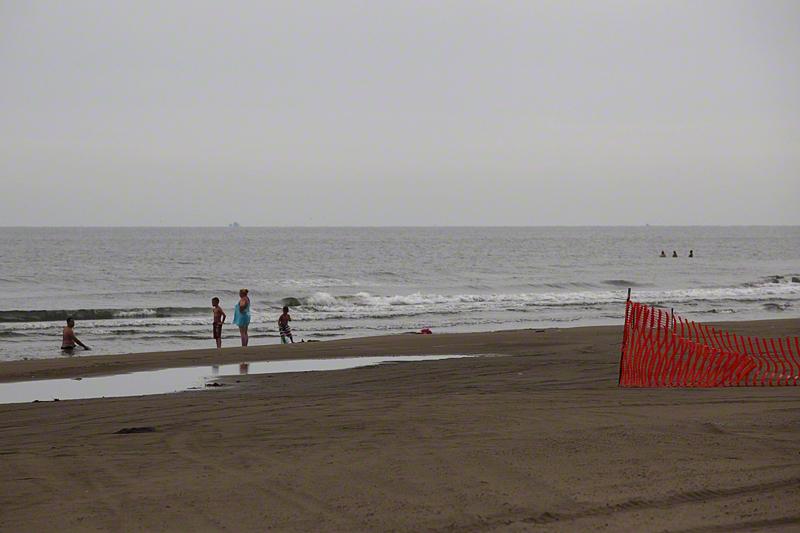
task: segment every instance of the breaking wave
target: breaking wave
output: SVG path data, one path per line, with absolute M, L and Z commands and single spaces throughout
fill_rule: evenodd
M 24 333 L 15 331 L 7 330 L 4 331 L 0 330 L 0 338 L 12 338 L 23 337 L 27 336 Z
M 610 279 L 606 280 L 603 280 L 603 284 L 612 286 L 625 288 L 629 287 L 633 288 L 640 287 L 644 287 L 651 286 L 650 284 L 640 283 L 628 280 L 622 279 Z
M 448 295 L 417 292 L 405 295 L 380 296 L 364 292 L 348 295 L 335 295 L 325 292 L 318 292 L 309 296 L 284 298 L 280 303 L 306 311 L 331 312 L 369 308 L 373 310 L 399 308 L 424 308 L 432 313 L 482 306 L 507 310 L 512 310 L 530 307 L 555 307 L 594 306 L 624 302 L 626 295 L 623 291 L 600 290 L 595 291 L 524 293 L 465 294 Z M 762 286 L 661 290 L 636 290 L 636 296 L 639 301 L 655 304 L 701 302 L 751 302 L 800 299 L 800 284 L 768 284 Z
M 41 322 L 62 321 L 71 316 L 77 320 L 107 320 L 125 318 L 163 318 L 187 316 L 195 316 L 203 313 L 208 314 L 208 307 L 155 307 L 153 308 L 109 309 L 44 310 L 12 310 L 0 311 L 0 323 L 17 322 Z
M 426 314 L 446 315 L 464 312 L 497 311 L 524 312 L 539 308 L 596 310 L 624 302 L 626 294 L 622 287 L 637 285 L 625 279 L 609 279 L 602 282 L 620 289 L 580 288 L 554 289 L 526 292 L 491 293 L 485 292 L 450 294 L 415 292 L 408 294 L 382 295 L 362 291 L 349 294 L 336 294 L 320 291 L 307 295 L 289 296 L 270 303 L 254 301 L 254 318 L 262 314 L 272 322 L 275 304 L 286 305 L 311 318 L 326 320 L 342 318 L 393 318 Z M 701 302 L 705 306 L 729 307 L 737 302 L 746 303 L 761 303 L 766 311 L 783 311 L 794 307 L 793 302 L 800 300 L 800 283 L 790 281 L 792 276 L 767 276 L 756 282 L 729 287 L 706 287 L 690 289 L 654 289 L 650 287 L 633 288 L 638 301 L 654 305 L 694 306 Z M 207 318 L 210 308 L 205 307 L 145 307 L 106 309 L 8 310 L 0 310 L 0 323 L 60 322 L 71 316 L 80 321 L 90 320 L 151 319 L 155 321 L 171 318 Z

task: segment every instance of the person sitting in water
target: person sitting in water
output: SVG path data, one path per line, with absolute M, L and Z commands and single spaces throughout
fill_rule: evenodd
M 293 343 L 294 343 L 291 330 L 289 323 L 291 321 L 291 317 L 289 314 L 289 310 L 288 306 L 284 306 L 282 310 L 283 312 L 278 321 L 279 331 L 281 339 L 281 344 L 287 344 L 286 337 Z
M 661 259 L 666 257 L 666 254 L 664 250 L 662 250 L 660 254 Z
M 693 250 L 690 250 L 688 257 L 691 258 L 693 258 L 694 257 L 693 252 Z
M 678 256 L 677 252 L 674 249 L 672 256 L 673 258 L 677 258 Z
M 90 350 L 90 348 L 81 342 L 74 333 L 74 320 L 71 316 L 66 319 L 66 327 L 63 328 L 62 337 L 62 344 L 61 349 L 65 351 L 71 351 L 75 349 L 76 345 L 82 346 L 84 350 Z

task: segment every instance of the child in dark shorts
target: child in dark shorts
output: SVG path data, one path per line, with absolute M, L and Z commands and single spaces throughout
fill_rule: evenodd
M 222 328 L 226 318 L 226 315 L 219 305 L 220 301 L 218 297 L 212 298 L 213 322 L 212 330 L 213 332 L 213 338 L 215 339 L 217 348 L 221 348 L 222 344 Z
M 282 345 L 287 343 L 287 338 L 293 343 L 294 343 L 289 323 L 291 320 L 289 313 L 289 309 L 286 305 L 283 308 L 283 313 L 278 320 L 279 330 Z

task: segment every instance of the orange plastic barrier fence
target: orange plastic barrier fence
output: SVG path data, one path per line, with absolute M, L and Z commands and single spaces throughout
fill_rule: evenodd
M 735 386 L 778 386 L 797 385 L 800 378 L 800 337 L 776 339 L 741 336 L 682 318 L 670 312 L 640 303 L 627 300 L 620 364 L 619 385 L 626 387 L 712 387 Z

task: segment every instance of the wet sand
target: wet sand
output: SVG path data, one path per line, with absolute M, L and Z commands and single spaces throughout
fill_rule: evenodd
M 27 361 L 0 364 L 0 380 L 83 376 L 122 371 L 273 359 L 428 354 L 496 354 L 489 357 L 432 361 L 316 373 L 238 376 L 216 390 L 144 397 L 0 405 L 0 531 L 86 530 L 209 531 L 675 531 L 800 530 L 800 388 L 671 389 L 640 390 L 616 388 L 621 329 L 614 326 L 570 329 L 441 335 L 402 335 L 291 345 Z M 800 319 L 732 324 L 735 331 L 766 336 L 798 335 Z M 119 429 L 151 427 L 153 432 L 118 434 Z

